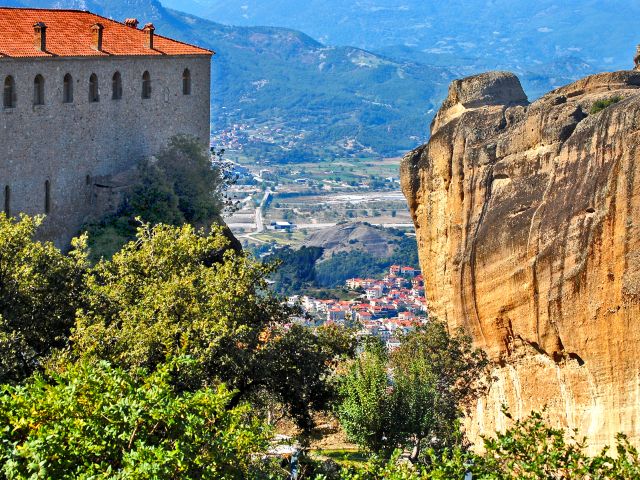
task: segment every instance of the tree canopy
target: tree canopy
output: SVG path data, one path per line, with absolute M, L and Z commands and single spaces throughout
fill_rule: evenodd
M 420 460 L 421 450 L 426 447 L 438 451 L 461 444 L 462 438 L 458 427 L 466 406 L 480 395 L 483 385 L 482 378 L 488 363 L 486 356 L 481 350 L 473 348 L 469 337 L 460 331 L 451 336 L 442 322 L 432 319 L 424 326 L 404 336 L 398 349 L 388 355 L 378 341 L 370 341 L 357 359 L 353 361 L 341 384 L 342 401 L 336 411 L 343 427 L 351 439 L 360 445 L 376 453 L 388 453 L 399 447 L 412 449 L 411 459 L 415 462 Z
M 63 254 L 51 243 L 34 242 L 33 238 L 43 218 L 23 216 L 17 219 L 8 217 L 0 212 L 0 383 L 16 382 L 25 378 L 41 365 L 43 358 L 47 357 L 53 349 L 65 347 L 69 332 L 73 325 L 75 312 L 80 305 L 80 299 L 83 286 L 83 275 L 87 267 L 85 238 L 79 238 L 74 243 L 74 249 L 67 255 Z
M 333 395 L 332 377 L 333 362 L 349 352 L 323 336 L 289 323 L 296 312 L 268 290 L 266 280 L 273 269 L 229 248 L 229 242 L 219 227 L 212 227 L 208 233 L 188 225 L 177 227 L 159 225 L 154 227 L 144 226 L 139 229 L 136 241 L 128 244 L 110 260 L 104 259 L 87 273 L 83 307 L 78 311 L 75 331 L 71 338 L 71 357 L 107 361 L 126 368 L 155 368 L 175 356 L 188 354 L 196 360 L 192 371 L 182 377 L 186 385 L 202 386 L 221 381 L 232 389 L 239 400 L 264 390 L 273 394 L 301 426 L 311 426 L 311 411 L 324 407 Z
M 223 386 L 188 392 L 175 387 L 174 377 L 183 368 L 190 368 L 192 360 L 182 357 L 168 363 L 153 372 L 115 368 L 105 362 L 72 364 L 59 375 L 45 376 L 37 374 L 22 386 L 4 387 L 0 394 L 0 476 L 7 478 L 124 478 L 239 479 L 260 478 L 262 467 L 257 454 L 265 451 L 270 431 L 251 417 L 249 405 L 228 408 L 233 393 Z
M 194 137 L 183 135 L 178 135 L 171 138 L 167 146 L 154 157 L 142 160 L 138 165 L 136 171 L 136 182 L 128 191 L 118 212 L 85 226 L 89 233 L 89 242 L 92 258 L 110 257 L 126 243 L 134 239 L 140 222 L 178 226 L 188 223 L 197 227 L 208 227 L 213 223 L 222 224 L 221 217 L 226 205 L 224 192 L 229 179 L 221 158 L 223 152 L 216 152 L 212 155 L 203 143 Z
M 27 217 L 11 218 L 0 216 L 0 478 L 163 478 L 266 479 L 287 478 L 267 455 L 273 433 L 261 415 L 265 398 L 304 429 L 311 426 L 314 411 L 327 408 L 337 401 L 337 413 L 349 437 L 364 447 L 381 455 L 360 466 L 331 469 L 304 457 L 306 478 L 348 480 L 416 480 L 461 478 L 468 470 L 477 478 L 486 480 L 628 478 L 640 477 L 640 455 L 622 434 L 618 438 L 614 456 L 606 451 L 592 458 L 584 453 L 585 441 L 548 425 L 540 413 L 513 423 L 507 431 L 486 438 L 481 456 L 466 449 L 457 422 L 483 386 L 477 383 L 488 363 L 462 332 L 449 333 L 444 325 L 434 320 L 403 338 L 399 348 L 389 354 L 379 341 L 367 341 L 357 359 L 350 360 L 355 348 L 353 334 L 334 325 L 312 330 L 295 324 L 296 311 L 269 292 L 266 281 L 272 269 L 233 249 L 219 227 L 204 230 L 190 226 L 142 225 L 133 240 L 112 258 L 89 264 L 85 239 L 78 239 L 69 254 L 33 239 L 39 220 Z M 413 465 L 402 464 L 392 450 L 412 451 Z

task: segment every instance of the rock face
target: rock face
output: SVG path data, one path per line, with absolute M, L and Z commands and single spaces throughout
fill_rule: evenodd
M 453 327 L 463 325 L 494 362 L 494 378 L 488 395 L 480 400 L 467 425 L 472 437 L 507 425 L 500 405 L 506 404 L 515 418 L 546 407 L 553 422 L 579 430 L 588 437 L 592 452 L 613 442 L 616 432 L 625 432 L 637 443 L 640 439 L 640 71 L 626 71 L 595 75 L 559 89 L 529 104 L 516 77 L 507 73 L 490 73 L 454 82 L 444 104 L 433 123 L 430 142 L 407 155 L 401 164 L 403 189 L 413 215 L 430 311 Z M 618 101 L 598 112 L 592 107 L 599 100 Z

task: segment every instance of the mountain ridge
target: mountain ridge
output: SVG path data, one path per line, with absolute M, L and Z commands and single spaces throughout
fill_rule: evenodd
M 326 44 L 347 44 L 375 51 L 398 45 L 413 49 L 417 53 L 429 53 L 431 63 L 442 64 L 437 58 L 446 59 L 446 65 L 465 66 L 462 59 L 473 58 L 478 70 L 499 69 L 498 63 L 506 59 L 513 66 L 530 66 L 564 56 L 578 54 L 599 68 L 620 69 L 626 64 L 628 46 L 634 43 L 635 20 L 640 14 L 640 5 L 633 2 L 616 2 L 612 0 L 566 0 L 560 4 L 555 0 L 532 2 L 525 0 L 453 0 L 446 2 L 425 2 L 416 0 L 311 0 L 304 2 L 287 0 L 163 0 L 166 5 L 189 11 L 197 11 L 200 16 L 241 25 L 276 25 L 303 30 Z

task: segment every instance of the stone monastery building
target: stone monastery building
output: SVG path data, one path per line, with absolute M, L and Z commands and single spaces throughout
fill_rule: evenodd
M 128 170 L 143 158 L 159 152 L 174 134 L 187 134 L 195 136 L 208 145 L 210 130 L 210 63 L 213 52 L 157 35 L 152 23 L 138 29 L 138 20 L 129 19 L 121 23 L 84 11 L 8 8 L 0 8 L 0 79 L 3 89 L 0 117 L 0 208 L 13 216 L 21 212 L 47 215 L 41 234 L 62 246 L 77 233 L 83 222 L 104 208 L 99 205 L 112 175 Z

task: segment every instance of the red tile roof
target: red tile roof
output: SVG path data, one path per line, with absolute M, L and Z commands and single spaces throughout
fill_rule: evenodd
M 158 35 L 154 35 L 154 49 L 145 47 L 145 38 L 149 33 L 85 11 L 0 7 L 0 57 L 86 57 L 117 56 L 210 55 L 214 52 Z M 41 22 L 46 25 L 46 51 L 39 51 L 34 45 L 34 24 Z M 97 23 L 104 25 L 102 51 L 93 50 L 91 27 Z

